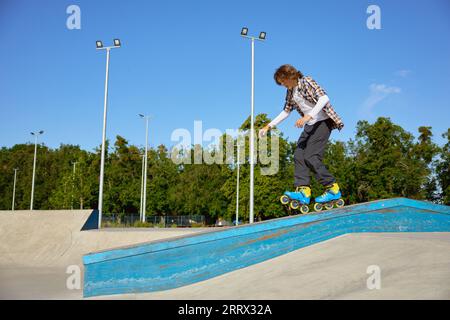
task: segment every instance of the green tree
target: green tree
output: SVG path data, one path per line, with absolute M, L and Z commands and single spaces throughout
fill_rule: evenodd
M 352 152 L 356 155 L 354 172 L 357 179 L 356 184 L 356 198 L 357 202 L 362 202 L 374 200 L 401 196 L 417 199 L 422 199 L 426 197 L 422 187 L 427 181 L 428 170 L 426 161 L 418 155 L 413 136 L 398 125 L 393 124 L 389 118 L 380 117 L 375 123 L 371 125 L 366 121 L 359 121 L 357 125 L 356 143 L 352 143 L 353 150 Z
M 418 128 L 419 134 L 415 152 L 419 158 L 424 162 L 427 168 L 427 176 L 426 180 L 422 186 L 420 186 L 423 190 L 425 195 L 425 199 L 436 202 L 439 196 L 437 193 L 437 180 L 435 172 L 436 163 L 435 159 L 439 152 L 439 148 L 436 144 L 432 142 L 432 136 L 433 136 L 431 127 L 422 126 Z
M 176 213 L 176 205 L 171 202 L 171 192 L 174 187 L 176 189 L 179 179 L 177 165 L 174 164 L 169 156 L 167 148 L 163 145 L 159 145 L 156 150 L 150 150 L 149 157 L 147 203 L 148 213 L 155 215 L 165 215 L 170 213 L 172 214 Z
M 432 127 L 418 127 L 419 134 L 417 138 L 387 118 L 380 117 L 374 124 L 363 121 L 358 122 L 356 137 L 347 142 L 330 141 L 325 151 L 324 162 L 339 183 L 345 199 L 348 204 L 400 196 L 450 204 L 450 129 L 442 136 L 448 140 L 440 149 L 433 141 Z M 201 214 L 210 219 L 221 217 L 230 220 L 234 219 L 236 207 L 236 152 L 227 155 L 225 140 L 235 145 L 237 141 L 233 137 L 225 135 L 221 137 L 222 148 L 203 148 L 199 145 L 192 146 L 190 152 L 191 164 L 174 164 L 164 144 L 148 151 L 147 215 L 182 215 Z M 97 208 L 100 164 L 100 146 L 92 151 L 81 150 L 79 146 L 62 144 L 54 150 L 42 144 L 38 146 L 35 188 L 34 209 Z M 125 138 L 118 136 L 111 151 L 107 140 L 105 164 L 104 212 L 124 213 L 138 213 L 140 204 L 142 157 L 144 150 L 129 144 Z M 294 168 L 293 157 L 297 142 L 288 142 L 279 131 L 269 131 L 267 153 L 269 157 L 278 153 L 276 174 L 267 175 L 262 174 L 273 164 L 264 164 L 259 153 L 255 167 L 255 180 L 254 211 L 256 220 L 268 219 L 289 214 L 279 202 L 280 195 L 287 189 L 292 189 Z M 11 209 L 14 168 L 18 168 L 15 209 L 29 209 L 30 202 L 34 144 L 20 144 L 7 148 L 0 148 L 0 209 Z M 245 135 L 244 160 L 240 167 L 240 188 L 239 211 L 241 220 L 249 220 L 249 134 Z M 194 164 L 195 153 L 209 158 L 229 156 L 224 164 Z M 271 120 L 265 114 L 258 114 L 255 119 L 256 132 Z M 312 178 L 313 197 L 319 195 L 324 189 Z M 251 121 L 248 117 L 239 129 L 248 133 Z M 272 148 L 272 139 L 279 139 L 277 150 Z M 255 148 L 260 148 L 259 139 L 256 134 Z M 75 175 L 72 168 L 75 161 L 76 165 Z
M 437 179 L 441 188 L 440 197 L 439 197 L 441 202 L 447 205 L 450 205 L 450 128 L 442 136 L 447 139 L 447 143 L 442 147 L 436 167 Z
M 199 164 L 194 164 L 194 152 L 209 152 L 203 149 L 198 144 L 191 149 L 191 164 L 184 164 L 179 167 L 179 172 L 178 183 L 170 189 L 169 195 L 169 199 L 173 205 L 174 210 L 179 214 L 194 214 L 205 215 L 214 218 L 222 215 L 226 207 L 226 200 L 220 189 L 226 181 L 228 174 L 223 169 L 222 165 L 218 164 L 207 164 L 203 163 Z
M 127 140 L 121 136 L 117 136 L 114 146 L 114 151 L 109 156 L 105 170 L 105 187 L 104 204 L 105 212 L 116 213 L 137 213 L 140 205 L 140 197 L 141 157 L 141 151 L 135 146 L 129 146 Z

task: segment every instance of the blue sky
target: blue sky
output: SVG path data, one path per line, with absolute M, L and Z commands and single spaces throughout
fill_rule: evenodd
M 0 9 L 0 147 L 31 141 L 30 130 L 46 130 L 42 140 L 49 147 L 58 147 L 60 143 L 79 145 L 89 151 L 101 143 L 105 62 L 105 52 L 95 51 L 95 41 L 101 38 L 107 45 L 115 37 L 122 39 L 123 47 L 111 52 L 110 87 L 107 136 L 112 140 L 118 133 L 134 144 L 144 145 L 144 123 L 136 114 L 145 113 L 153 116 L 150 127 L 150 143 L 152 147 L 162 143 L 172 147 L 171 134 L 177 127 L 193 131 L 194 120 L 203 120 L 203 129 L 217 128 L 223 131 L 238 127 L 250 113 L 250 42 L 239 36 L 241 26 L 247 26 L 252 34 L 267 31 L 267 42 L 256 44 L 256 85 L 255 112 L 275 117 L 282 108 L 285 91 L 273 82 L 273 72 L 281 64 L 290 63 L 314 78 L 324 87 L 346 126 L 342 132 L 333 131 L 332 139 L 346 140 L 354 136 L 356 122 L 362 118 L 372 122 L 379 116 L 386 116 L 415 134 L 420 125 L 433 126 L 436 142 L 442 143 L 440 136 L 450 125 L 450 103 L 448 97 L 450 82 L 450 3 L 446 0 L 346 1 L 149 1 L 1 0 Z M 381 30 L 369 30 L 366 26 L 367 8 L 372 3 L 381 8 Z M 66 8 L 73 3 L 81 8 L 81 30 L 68 30 Z M 293 115 L 279 127 L 290 140 L 296 140 L 301 131 L 293 127 L 298 114 Z

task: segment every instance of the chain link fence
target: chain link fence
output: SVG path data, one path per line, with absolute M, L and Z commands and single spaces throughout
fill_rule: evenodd
M 193 215 L 191 216 L 146 216 L 146 224 L 141 226 L 156 227 L 206 227 L 205 215 Z M 102 224 L 106 227 L 132 227 L 140 224 L 140 218 L 139 214 L 104 214 L 102 218 Z
M 181 227 L 188 227 L 205 226 L 205 216 L 201 215 L 194 215 L 192 216 L 150 216 L 146 217 L 147 222 L 156 225 L 172 226 Z

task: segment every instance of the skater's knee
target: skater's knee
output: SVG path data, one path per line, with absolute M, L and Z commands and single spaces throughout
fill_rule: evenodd
M 294 150 L 294 155 L 296 156 L 300 155 L 304 155 L 305 152 L 303 151 L 305 150 L 299 147 L 296 147 L 295 152 Z
M 323 165 L 321 158 L 317 155 L 308 155 L 307 157 L 306 155 L 304 160 L 308 167 L 313 169 L 316 168 L 317 168 Z
M 304 163 L 305 161 L 305 155 L 303 151 L 304 150 L 302 150 L 298 148 L 297 148 L 294 154 L 294 162 L 300 163 Z

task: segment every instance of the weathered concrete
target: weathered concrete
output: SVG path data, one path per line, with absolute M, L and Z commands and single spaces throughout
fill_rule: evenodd
M 383 234 L 349 234 L 295 251 L 282 256 L 201 282 L 171 290 L 149 293 L 110 296 L 101 298 L 117 299 L 227 299 L 236 301 L 250 299 L 419 299 L 450 299 L 450 233 L 388 233 Z M 366 283 L 370 275 L 366 273 L 369 265 L 378 265 L 381 270 L 381 290 L 368 290 Z
M 314 213 L 274 219 L 252 224 L 178 238 L 124 247 L 88 254 L 82 259 L 85 267 L 84 282 L 84 296 L 88 297 L 105 295 L 153 292 L 173 289 L 209 279 L 233 271 L 256 264 L 305 247 L 346 234 L 356 233 L 393 232 L 450 232 L 450 207 L 404 198 L 394 198 L 353 205 L 318 213 Z
M 81 291 L 75 292 L 66 289 L 67 267 L 71 265 L 79 266 L 82 272 L 84 271 L 82 260 L 83 255 L 93 251 L 102 250 L 160 239 L 168 238 L 202 231 L 202 228 L 182 229 L 125 229 L 109 229 L 80 231 L 93 210 L 67 210 L 63 211 L 0 211 L 0 298 L 31 298 L 81 298 Z
M 211 279 L 191 285 L 167 291 L 139 294 L 104 296 L 95 299 L 227 299 L 235 300 L 256 299 L 450 299 L 450 233 L 407 233 L 403 234 L 355 234 L 343 236 L 289 253 L 285 255 Z M 82 299 L 82 290 L 67 290 L 65 268 L 42 267 L 38 268 L 0 268 L 0 299 Z M 381 268 L 381 290 L 368 290 L 365 285 L 369 276 L 366 272 L 368 266 L 376 264 Z
M 195 284 L 167 291 L 139 294 L 107 296 L 100 299 L 245 299 L 450 299 L 450 233 L 412 233 L 384 234 L 355 234 L 343 236 L 294 251 L 285 255 Z M 110 229 L 98 231 L 78 232 L 90 212 L 17 212 L 0 212 L 0 299 L 82 299 L 82 290 L 67 290 L 66 285 L 68 264 L 82 267 L 82 255 L 91 252 L 160 239 L 174 237 L 193 232 L 204 231 L 200 229 L 126 229 Z M 381 269 L 382 290 L 367 290 L 366 281 L 369 276 L 366 272 L 368 265 L 378 265 Z

